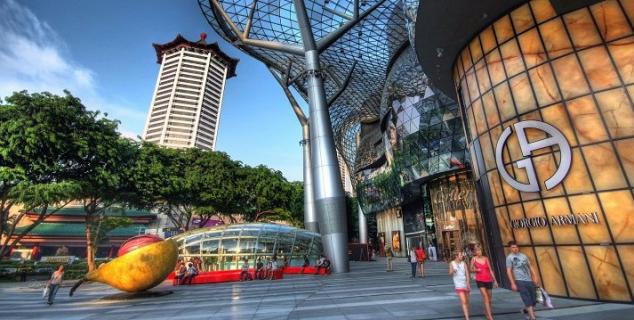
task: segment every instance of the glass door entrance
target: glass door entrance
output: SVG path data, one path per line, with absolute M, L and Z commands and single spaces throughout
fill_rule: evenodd
M 456 251 L 461 249 L 460 245 L 462 242 L 460 238 L 460 232 L 456 230 L 452 231 L 442 231 L 442 259 L 448 261 L 452 259 L 452 253 Z

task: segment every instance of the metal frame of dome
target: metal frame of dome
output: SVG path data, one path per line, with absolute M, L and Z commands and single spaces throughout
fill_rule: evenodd
M 240 224 L 224 225 L 197 229 L 172 237 L 178 243 L 179 257 L 188 258 L 199 257 L 203 263 L 203 271 L 232 270 L 238 269 L 241 260 L 247 258 L 250 265 L 254 265 L 258 257 L 269 261 L 275 254 L 280 260 L 286 260 L 290 266 L 301 266 L 303 262 L 303 256 L 307 255 L 310 260 L 316 260 L 322 252 L 321 235 L 303 229 L 282 225 L 259 223 L 251 223 L 247 224 Z M 192 245 L 194 249 L 190 252 L 187 248 Z M 231 247 L 225 247 L 225 242 L 230 243 Z M 247 247 L 248 252 L 241 251 Z M 204 252 L 207 248 L 208 252 Z
M 325 252 L 332 258 L 334 272 L 348 272 L 346 243 L 344 194 L 341 189 L 333 137 L 351 172 L 356 168 L 365 165 L 357 161 L 356 141 L 361 121 L 376 120 L 379 116 L 381 95 L 390 59 L 409 40 L 405 17 L 403 13 L 401 0 L 307 0 L 198 0 L 200 7 L 211 26 L 225 39 L 250 55 L 266 64 L 274 73 L 286 78 L 289 82 L 310 104 L 310 140 L 315 199 L 315 211 L 319 213 L 320 230 L 324 239 Z M 349 84 L 343 81 L 349 77 Z

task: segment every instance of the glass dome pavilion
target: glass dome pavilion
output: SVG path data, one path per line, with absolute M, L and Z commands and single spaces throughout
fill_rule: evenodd
M 303 262 L 303 256 L 307 255 L 310 261 L 315 261 L 322 252 L 321 235 L 302 229 L 283 225 L 259 223 L 251 224 L 235 224 L 196 229 L 173 237 L 178 242 L 179 258 L 189 261 L 198 256 L 202 261 L 202 271 L 234 270 L 239 268 L 241 259 L 247 258 L 250 266 L 254 266 L 258 257 L 264 262 L 271 259 L 273 255 L 277 256 L 279 262 L 287 261 L 289 266 L 301 266 Z

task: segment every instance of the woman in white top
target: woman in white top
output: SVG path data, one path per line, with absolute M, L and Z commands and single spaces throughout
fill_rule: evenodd
M 409 251 L 409 261 L 411 265 L 411 279 L 414 279 L 416 275 L 416 271 L 418 263 L 417 259 L 416 254 L 415 248 L 411 248 Z
M 469 297 L 470 289 L 469 274 L 469 270 L 464 260 L 464 254 L 462 251 L 454 252 L 454 260 L 451 261 L 449 265 L 449 275 L 452 275 L 456 292 L 460 299 L 465 319 L 468 320 L 469 318 Z

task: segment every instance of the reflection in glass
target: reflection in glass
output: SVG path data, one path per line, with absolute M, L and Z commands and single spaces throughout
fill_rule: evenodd
M 196 257 L 200 258 L 202 262 L 202 271 L 231 270 L 239 269 L 242 259 L 247 258 L 250 265 L 255 266 L 257 258 L 261 258 L 264 262 L 271 259 L 275 253 L 280 261 L 287 261 L 290 266 L 300 266 L 303 262 L 303 256 L 307 255 L 311 261 L 316 261 L 322 252 L 321 239 L 319 234 L 287 226 L 270 224 L 236 224 L 234 225 L 224 225 L 208 228 L 196 229 L 174 237 L 179 247 L 179 257 L 189 262 Z M 216 239 L 209 239 L 211 235 Z

